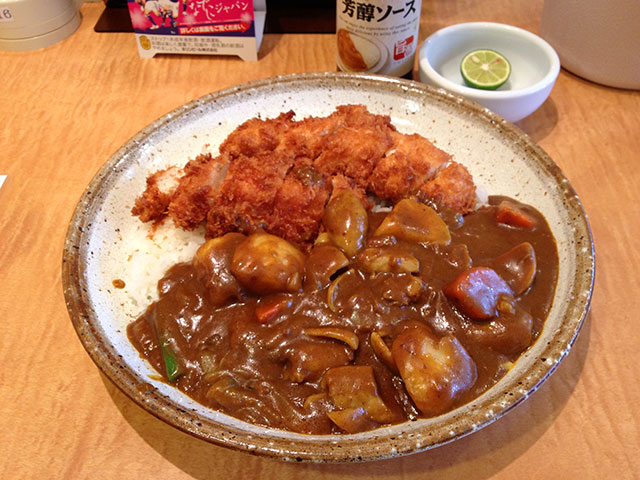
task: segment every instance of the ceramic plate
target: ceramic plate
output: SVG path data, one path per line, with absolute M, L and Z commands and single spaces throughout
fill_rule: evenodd
M 64 289 L 69 314 L 80 339 L 94 362 L 124 393 L 150 413 L 180 429 L 215 444 L 293 461 L 358 461 L 386 458 L 425 450 L 456 440 L 497 420 L 537 389 L 568 353 L 588 311 L 594 279 L 594 252 L 588 221 L 576 193 L 556 164 L 531 139 L 511 124 L 477 104 L 418 83 L 371 75 L 327 74 L 303 74 L 262 80 L 216 92 L 176 109 L 140 132 L 110 158 L 87 187 L 76 209 L 67 234 L 62 268 Z M 317 436 L 303 435 L 250 425 L 197 404 L 177 390 L 156 379 L 158 374 L 139 356 L 126 337 L 125 326 L 146 307 L 142 304 L 125 306 L 126 289 L 114 289 L 112 282 L 130 270 L 131 248 L 126 241 L 141 223 L 129 213 L 134 200 L 144 188 L 147 174 L 160 168 L 183 163 L 199 154 L 205 145 L 216 153 L 218 144 L 238 125 L 251 117 L 271 118 L 284 111 L 294 110 L 298 118 L 329 115 L 339 104 L 363 103 L 373 113 L 390 115 L 394 125 L 402 132 L 423 134 L 468 167 L 477 182 L 491 194 L 509 195 L 534 206 L 545 215 L 557 240 L 560 261 L 559 280 L 552 309 L 540 337 L 499 383 L 474 401 L 447 414 L 358 434 Z

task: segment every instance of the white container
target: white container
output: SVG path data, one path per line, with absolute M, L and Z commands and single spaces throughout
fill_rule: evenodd
M 0 0 L 0 50 L 13 51 L 21 51 L 38 49 L 54 44 L 66 38 L 76 31 L 81 22 L 79 11 L 82 0 Z
M 366 2 L 344 2 L 338 0 L 336 12 L 337 64 L 339 69 L 346 72 L 373 73 L 394 76 L 404 76 L 412 71 L 418 42 L 421 8 L 421 0 L 409 2 L 401 2 L 385 0 L 370 0 Z
M 529 115 L 541 106 L 550 94 L 560 70 L 560 61 L 555 51 L 546 41 L 530 32 L 510 25 L 490 22 L 469 22 L 446 27 L 429 36 L 421 46 L 419 54 L 419 69 L 420 81 L 452 92 L 474 101 L 497 113 L 509 121 L 515 122 Z M 495 50 L 503 54 L 512 64 L 512 72 L 508 81 L 496 90 L 484 90 L 467 87 L 460 73 L 460 64 L 463 57 L 469 52 L 479 48 L 486 48 Z
M 563 67 L 575 74 L 588 80 L 609 86 L 630 89 L 640 89 L 640 0 L 545 0 L 540 25 L 540 35 L 554 47 L 560 57 Z

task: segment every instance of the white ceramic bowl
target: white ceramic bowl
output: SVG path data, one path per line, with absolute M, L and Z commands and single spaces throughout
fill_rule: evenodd
M 454 25 L 439 30 L 425 40 L 419 51 L 419 75 L 422 82 L 459 94 L 482 105 L 499 114 L 508 121 L 515 122 L 531 114 L 541 106 L 549 95 L 560 70 L 560 61 L 558 55 L 548 43 L 532 33 L 514 26 L 488 22 L 472 22 Z M 460 72 L 460 63 L 465 54 L 479 48 L 493 49 L 503 54 L 511 62 L 512 72 L 508 81 L 497 90 L 482 90 L 466 86 Z
M 554 161 L 518 128 L 483 107 L 451 93 L 436 90 L 425 85 L 384 76 L 329 73 L 310 73 L 259 80 L 210 94 L 174 110 L 141 131 L 112 156 L 88 186 L 78 204 L 67 234 L 62 269 L 64 291 L 71 319 L 86 350 L 105 375 L 142 408 L 179 429 L 214 444 L 292 461 L 349 462 L 388 458 L 433 448 L 463 437 L 495 421 L 522 402 L 542 384 L 568 354 L 588 311 L 595 271 L 593 243 L 588 222 L 577 194 Z M 126 325 L 143 311 L 147 304 L 130 300 L 140 284 L 133 279 L 142 272 L 134 267 L 143 253 L 134 239 L 147 235 L 129 209 L 144 187 L 148 173 L 173 165 L 181 165 L 201 152 L 204 144 L 216 151 L 228 134 L 240 124 L 253 117 L 271 118 L 293 109 L 297 118 L 329 115 L 339 104 L 362 103 L 373 113 L 390 115 L 394 125 L 403 133 L 419 133 L 430 138 L 467 167 L 478 184 L 483 185 L 490 195 L 507 195 L 536 207 L 546 218 L 557 242 L 560 268 L 553 306 L 538 339 L 520 358 L 500 382 L 469 403 L 441 416 L 416 420 L 357 434 L 331 435 L 306 435 L 253 425 L 204 407 L 163 381 L 149 363 L 143 360 L 126 336 Z M 164 274 L 164 268 L 156 272 L 144 261 L 145 272 L 153 283 Z M 125 288 L 113 289 L 113 278 L 125 281 Z

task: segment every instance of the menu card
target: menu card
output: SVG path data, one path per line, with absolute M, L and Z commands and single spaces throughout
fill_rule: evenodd
M 266 15 L 266 0 L 128 0 L 128 8 L 138 47 L 139 55 L 143 57 L 152 57 L 159 53 L 191 54 L 236 55 L 247 61 L 257 61 L 257 54 L 262 40 Z

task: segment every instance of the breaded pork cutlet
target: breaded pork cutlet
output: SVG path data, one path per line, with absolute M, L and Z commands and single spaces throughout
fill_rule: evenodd
M 180 183 L 180 181 L 184 173 L 183 169 L 173 166 L 166 169 L 160 170 L 150 175 L 146 180 L 146 190 L 136 199 L 132 210 L 132 214 L 139 217 L 141 221 L 146 222 L 162 220 L 168 213 L 169 205 Z
M 204 221 L 213 203 L 213 199 L 220 186 L 226 177 L 230 159 L 224 155 L 213 157 L 209 154 L 202 154 L 187 163 L 184 169 L 184 175 L 181 179 L 168 207 L 168 214 L 174 221 L 176 225 L 188 230 L 194 229 Z
M 372 205 L 366 196 L 373 195 L 380 199 L 396 202 L 403 198 L 415 197 L 424 201 L 433 200 L 464 214 L 474 210 L 476 199 L 475 185 L 468 170 L 420 134 L 400 134 L 392 124 L 389 116 L 372 114 L 363 105 L 343 105 L 326 117 L 310 117 L 295 121 L 295 112 L 289 111 L 271 119 L 252 118 L 235 129 L 222 143 L 219 156 L 202 155 L 187 163 L 183 172 L 179 169 L 168 169 L 151 175 L 147 181 L 147 189 L 137 200 L 132 212 L 143 221 L 156 221 L 168 214 L 180 228 L 192 229 L 206 220 L 206 234 L 209 239 L 231 231 L 246 233 L 262 230 L 278 235 L 298 245 L 310 245 L 319 231 L 323 212 L 327 203 L 337 191 L 347 188 L 353 190 L 369 209 Z

